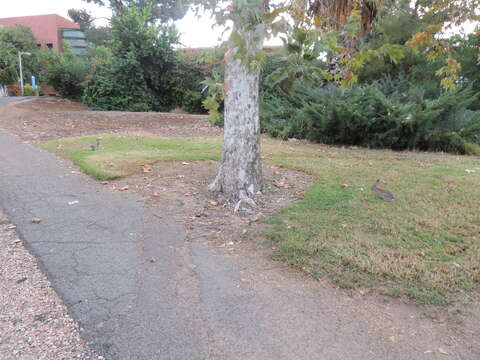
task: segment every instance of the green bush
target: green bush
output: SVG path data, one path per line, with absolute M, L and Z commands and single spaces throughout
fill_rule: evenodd
M 460 128 L 459 134 L 468 141 L 469 141 L 475 144 L 480 145 L 480 112 L 476 112 L 476 114 L 461 130 Z
M 178 104 L 181 109 L 191 114 L 205 114 L 206 112 L 202 105 L 202 101 L 204 100 L 204 96 L 202 94 L 200 90 L 184 90 L 181 94 L 181 102 Z
M 102 110 L 145 111 L 169 111 L 176 106 L 178 99 L 177 94 L 174 90 L 175 81 L 175 71 L 179 61 L 176 53 L 173 48 L 178 39 L 177 33 L 170 27 L 159 27 L 151 25 L 147 25 L 150 14 L 148 10 L 142 11 L 138 10 L 134 7 L 130 7 L 120 14 L 113 17 L 112 22 L 110 49 L 110 53 L 101 52 L 97 54 L 101 59 L 92 58 L 92 64 L 91 77 L 85 90 L 83 100 L 90 108 Z
M 176 107 L 180 108 L 189 113 L 199 114 L 203 114 L 207 113 L 207 109 L 203 105 L 205 100 L 208 96 L 208 92 L 204 90 L 205 78 L 210 78 L 216 74 L 223 74 L 223 61 L 224 49 L 205 49 L 199 50 L 195 49 L 191 50 L 187 49 L 180 52 L 180 60 L 174 74 L 174 80 L 172 83 L 172 89 L 175 93 L 177 98 Z
M 172 77 L 171 88 L 173 93 L 175 93 L 175 106 L 189 113 L 198 114 L 203 114 L 207 111 L 203 108 L 202 103 L 205 97 L 202 93 L 202 87 L 201 82 L 210 74 L 208 70 L 202 63 L 200 59 L 194 58 L 188 58 L 182 55 L 179 56 L 179 61 Z
M 477 97 L 471 90 L 467 89 L 455 92 L 446 92 L 434 100 L 424 98 L 424 93 L 414 86 L 405 92 L 388 92 L 388 83 L 376 83 L 371 85 L 356 87 L 344 93 L 334 86 L 314 89 L 297 87 L 290 93 L 280 92 L 270 93 L 264 92 L 262 97 L 261 118 L 262 130 L 274 136 L 284 138 L 295 137 L 330 144 L 354 145 L 377 148 L 390 148 L 395 150 L 412 149 L 442 151 L 463 154 L 475 152 L 470 144 L 474 141 L 476 132 L 475 121 L 472 116 L 462 122 L 458 121 L 458 117 L 465 113 L 466 108 L 476 101 Z
M 140 111 L 138 112 L 151 111 L 155 108 L 155 96 L 149 89 L 142 74 L 142 70 L 140 65 L 132 56 L 120 59 L 112 60 L 106 63 L 98 65 L 96 71 L 86 87 L 83 97 L 83 101 L 90 107 L 95 110 Z
M 76 99 L 80 99 L 83 93 L 85 86 L 85 82 L 88 72 L 88 63 L 82 58 L 74 55 L 67 43 L 64 43 L 64 51 L 59 53 L 54 51 L 47 50 L 43 52 L 44 64 L 43 74 L 46 81 L 51 86 L 62 96 L 66 98 Z
M 34 89 L 30 84 L 26 84 L 24 87 L 24 96 L 37 96 L 37 89 Z

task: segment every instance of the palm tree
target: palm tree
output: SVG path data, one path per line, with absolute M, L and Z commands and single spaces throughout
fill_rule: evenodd
M 342 72 L 340 64 L 343 58 L 351 54 L 359 38 L 365 35 L 372 27 L 377 14 L 378 8 L 383 4 L 384 0 L 310 0 L 307 10 L 310 16 L 316 16 L 321 19 L 327 19 L 323 26 L 325 30 L 334 29 L 340 29 L 348 23 L 350 16 L 355 9 L 359 9 L 361 16 L 360 29 L 355 37 L 341 33 L 338 39 L 344 49 L 341 53 L 337 53 L 330 59 L 329 72 L 334 75 Z
M 360 33 L 357 35 L 361 36 L 371 29 L 373 23 L 376 17 L 378 8 L 383 2 L 383 0 L 371 0 L 367 1 L 351 0 L 312 0 L 309 5 L 309 11 L 311 15 L 315 15 L 321 18 L 326 18 L 330 20 L 325 26 L 338 28 L 344 25 L 348 22 L 348 19 L 355 7 L 358 6 L 362 17 Z

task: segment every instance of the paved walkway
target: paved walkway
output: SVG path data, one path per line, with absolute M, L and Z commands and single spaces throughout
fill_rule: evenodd
M 148 207 L 137 196 L 124 192 L 110 192 L 96 182 L 81 174 L 73 173 L 64 163 L 53 156 L 21 142 L 11 135 L 0 131 L 0 206 L 17 226 L 21 238 L 37 258 L 71 313 L 83 329 L 82 334 L 92 348 L 109 359 L 176 359 L 180 360 L 213 359 L 244 360 L 343 359 L 411 359 L 409 352 L 380 339 L 379 335 L 372 335 L 367 325 L 356 321 L 354 311 L 341 316 L 334 312 L 336 304 L 328 303 L 302 284 L 288 283 L 279 286 L 259 288 L 241 280 L 242 268 L 236 263 L 197 243 L 186 244 L 183 229 Z M 31 223 L 32 218 L 41 218 L 41 224 Z

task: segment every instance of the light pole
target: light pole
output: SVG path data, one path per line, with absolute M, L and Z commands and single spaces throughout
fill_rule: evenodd
M 22 59 L 22 55 L 31 56 L 31 53 L 27 52 L 19 52 L 18 57 L 19 55 L 19 67 L 20 75 L 21 93 L 22 97 L 24 94 L 24 85 L 23 74 Z

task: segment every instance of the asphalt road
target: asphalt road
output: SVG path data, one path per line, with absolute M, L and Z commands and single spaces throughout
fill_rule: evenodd
M 110 192 L 101 185 L 84 175 L 76 173 L 51 154 L 37 149 L 0 130 L 0 205 L 17 228 L 22 240 L 38 259 L 41 266 L 81 327 L 83 336 L 94 350 L 108 359 L 176 359 L 181 360 L 212 359 L 247 360 L 340 359 L 344 360 L 411 359 L 411 354 L 402 347 L 395 347 L 372 333 L 366 324 L 356 321 L 354 312 L 341 315 L 335 311 L 335 301 L 329 303 L 300 283 L 280 283 L 255 286 L 241 280 L 243 270 L 239 264 L 198 243 L 187 243 L 182 228 L 148 207 L 138 196 L 124 192 Z M 31 223 L 32 218 L 41 218 L 40 224 Z M 0 105 L 12 100 L 0 99 Z
M 30 97 L 0 97 L 0 108 L 10 103 L 11 103 L 27 99 Z

